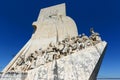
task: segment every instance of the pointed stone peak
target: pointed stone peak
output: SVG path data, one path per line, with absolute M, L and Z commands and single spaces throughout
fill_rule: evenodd
M 65 3 L 64 3 L 57 5 L 45 8 L 41 9 L 38 19 L 38 21 L 44 18 L 44 19 L 48 18 L 52 16 L 61 16 L 59 15 L 64 16 L 66 16 L 66 8 Z

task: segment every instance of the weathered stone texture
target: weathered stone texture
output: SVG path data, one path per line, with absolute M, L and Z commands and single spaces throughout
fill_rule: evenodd
M 86 34 L 78 35 L 77 27 L 73 19 L 68 16 L 66 16 L 66 11 L 65 4 L 61 4 L 59 5 L 54 6 L 47 8 L 45 8 L 41 10 L 38 18 L 37 21 L 33 22 L 33 26 L 35 30 L 30 39 L 26 44 L 3 70 L 4 74 L 8 72 L 24 72 L 28 73 L 26 80 L 89 80 L 94 71 L 98 65 L 97 64 L 99 60 L 102 55 L 107 43 L 106 42 L 101 40 L 101 38 L 98 33 L 94 32 L 93 28 L 92 30 L 91 28 L 91 35 L 89 36 L 84 35 Z M 4 77 L 8 75 L 2 75 Z M 93 76 L 96 77 L 96 76 L 97 75 Z M 21 80 L 21 78 L 18 79 Z M 98 68 L 97 71 L 99 70 Z
M 42 65 L 38 68 L 28 71 L 28 75 L 26 79 L 27 80 L 89 80 L 90 77 L 98 61 L 104 50 L 106 46 L 106 42 L 102 41 L 104 42 L 99 43 L 94 46 L 89 47 L 83 50 L 76 52 L 75 53 L 62 58 L 52 62 L 48 63 L 44 65 Z

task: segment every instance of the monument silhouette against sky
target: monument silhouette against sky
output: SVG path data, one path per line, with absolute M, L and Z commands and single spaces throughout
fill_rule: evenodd
M 66 15 L 66 11 L 65 4 L 61 4 L 59 5 L 58 5 L 42 9 L 41 10 L 39 15 L 37 21 L 33 22 L 34 31 L 30 39 L 25 45 L 11 61 L 3 70 L 3 73 L 0 75 L 1 79 L 9 80 L 8 77 L 15 80 L 19 79 L 22 80 L 96 80 L 97 75 L 100 68 L 100 66 L 104 56 L 104 52 L 107 44 L 106 41 L 101 40 L 99 33 L 95 32 L 93 28 L 90 29 L 91 36 L 86 36 L 84 33 L 79 35 L 78 36 L 77 27 L 73 19 Z

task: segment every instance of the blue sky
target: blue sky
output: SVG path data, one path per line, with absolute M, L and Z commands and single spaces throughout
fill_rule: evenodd
M 0 0 L 0 70 L 2 70 L 9 62 L 13 57 L 24 45 L 30 38 L 32 34 L 33 31 L 32 22 L 37 20 L 37 19 L 40 9 L 46 7 L 58 4 L 63 3 L 65 2 L 67 6 L 67 15 L 71 17 L 75 20 L 76 23 L 78 28 L 79 34 L 84 33 L 88 35 L 89 35 L 89 30 L 91 26 L 93 26 L 95 30 L 101 34 L 102 39 L 108 42 L 108 46 L 106 52 L 100 71 L 98 77 L 120 77 L 120 31 L 120 0 Z

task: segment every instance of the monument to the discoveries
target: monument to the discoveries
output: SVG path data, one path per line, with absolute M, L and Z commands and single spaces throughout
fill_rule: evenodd
M 33 22 L 34 32 L 31 38 L 26 44 L 18 53 L 9 64 L 5 67 L 3 71 L 3 76 L 2 74 L 1 79 L 5 78 L 6 74 L 8 74 L 13 73 L 11 74 L 20 73 L 24 73 L 27 75 L 23 78 L 22 79 L 23 74 L 19 80 L 95 80 L 99 70 L 104 54 L 104 53 L 106 46 L 106 42 L 101 40 L 99 33 L 94 32 L 93 28 L 89 29 L 91 34 L 89 37 L 84 34 L 80 35 L 78 35 L 77 28 L 75 22 L 70 17 L 66 16 L 65 4 L 61 4 L 59 5 L 58 5 L 42 9 L 38 18 L 37 21 Z M 13 80 L 17 80 L 19 78 L 15 78 L 15 75 Z M 6 78 L 5 80 L 10 80 Z

